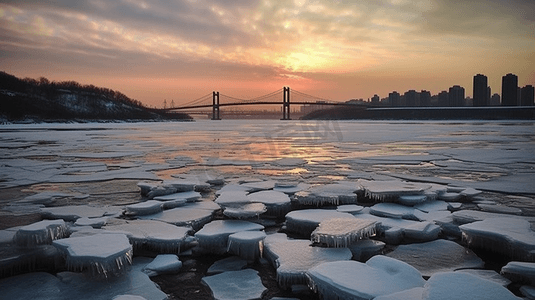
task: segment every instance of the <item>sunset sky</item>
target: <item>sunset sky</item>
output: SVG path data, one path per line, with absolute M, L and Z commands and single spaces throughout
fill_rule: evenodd
M 0 70 L 19 77 L 44 78 L 59 81 L 71 80 L 118 90 L 149 105 L 161 106 L 164 99 L 177 103 L 186 102 L 214 91 L 245 99 L 256 97 L 287 86 L 305 93 L 333 100 L 369 98 L 376 94 L 385 98 L 393 89 L 401 93 L 409 89 L 428 90 L 435 94 L 454 85 L 465 86 L 467 96 L 472 96 L 472 77 L 478 73 L 487 75 L 493 93 L 501 93 L 501 77 L 507 73 L 518 74 L 520 86 L 535 85 L 535 0 L 375 0 L 355 1 L 333 0 L 317 1 L 295 0 L 280 1 L 268 0 L 251 1 L 197 0 L 98 0 L 76 1 L 0 0 Z

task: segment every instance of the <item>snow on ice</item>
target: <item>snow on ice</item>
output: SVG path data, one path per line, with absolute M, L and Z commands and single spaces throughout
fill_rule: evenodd
M 290 287 L 293 285 L 306 284 L 306 272 L 315 266 L 324 262 L 341 261 L 346 261 L 351 259 L 352 255 L 351 251 L 347 248 L 333 248 L 313 247 L 308 240 L 296 240 L 288 239 L 285 234 L 278 233 L 269 235 L 264 239 L 265 251 L 265 256 L 272 264 L 277 271 L 277 280 L 280 286 L 285 287 Z
M 214 299 L 221 300 L 250 299 L 260 299 L 266 288 L 262 283 L 262 282 L 258 272 L 252 269 L 244 269 L 246 270 L 234 271 L 230 271 L 215 275 L 203 277 L 202 281 L 211 289 Z
M 94 275 L 101 275 L 105 277 L 116 275 L 126 272 L 127 268 L 132 262 L 133 253 L 132 248 L 128 239 L 125 234 L 99 234 L 91 236 L 68 238 L 54 241 L 53 245 L 59 248 L 65 255 L 68 269 L 75 272 L 87 271 Z
M 436 273 L 472 268 L 476 269 L 484 267 L 484 262 L 475 254 L 470 250 L 452 241 L 440 239 L 434 241 L 423 243 L 402 245 L 398 246 L 395 250 L 385 255 L 405 262 L 414 267 L 421 272 L 423 276 L 429 277 Z
M 251 222 L 239 220 L 216 220 L 207 224 L 200 230 L 195 233 L 195 236 L 198 240 L 200 247 L 212 253 L 221 254 L 227 252 L 228 246 L 228 239 L 231 234 L 243 231 L 259 231 L 264 229 L 264 226 Z
M 375 236 L 376 232 L 376 222 L 371 220 L 358 219 L 354 218 L 330 218 L 322 221 L 316 229 L 311 233 L 311 240 L 315 243 L 329 247 L 334 247 L 338 248 L 343 247 L 347 247 L 351 244 L 362 239 L 366 239 Z
M 401 261 L 380 255 L 371 258 L 366 263 L 362 263 L 354 261 L 342 261 L 323 263 L 311 269 L 307 272 L 308 281 L 311 288 L 319 293 L 323 299 L 372 299 L 382 295 L 386 295 L 418 287 L 424 287 L 425 281 L 420 273 L 413 267 Z
M 511 218 L 504 217 L 500 218 L 491 218 L 459 226 L 462 233 L 463 238 L 471 248 L 482 248 L 489 251 L 501 254 L 511 259 L 534 262 L 535 260 L 535 232 L 531 231 L 531 226 L 528 221 L 518 218 Z
M 17 230 L 13 238 L 13 242 L 18 246 L 29 247 L 46 244 L 51 244 L 55 240 L 67 237 L 69 235 L 67 226 L 63 220 L 44 220 L 23 227 Z

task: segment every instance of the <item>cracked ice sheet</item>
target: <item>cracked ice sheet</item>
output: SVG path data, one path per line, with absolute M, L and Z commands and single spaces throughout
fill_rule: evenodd
M 267 236 L 264 241 L 264 252 L 266 256 L 277 270 L 277 279 L 279 284 L 283 287 L 288 287 L 295 284 L 306 284 L 306 272 L 310 269 L 324 262 L 342 261 L 349 261 L 352 257 L 352 252 L 347 248 L 332 248 L 312 247 L 309 240 L 294 240 L 288 239 L 286 235 L 277 233 Z
M 418 287 L 423 287 L 425 283 L 419 271 L 404 262 L 384 256 L 380 255 L 371 258 L 366 263 L 362 263 L 354 261 L 324 263 L 317 266 L 308 271 L 309 284 L 325 299 L 372 299 L 382 295 L 386 295 Z
M 431 276 L 436 273 L 472 268 L 479 269 L 484 267 L 484 262 L 474 253 L 470 250 L 465 248 L 454 242 L 445 240 L 438 240 L 430 242 L 404 245 L 399 246 L 392 252 L 385 255 L 405 262 L 414 267 L 421 272 L 423 276 Z

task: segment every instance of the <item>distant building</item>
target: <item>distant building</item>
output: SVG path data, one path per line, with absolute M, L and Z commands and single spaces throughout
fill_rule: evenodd
M 489 98 L 488 85 L 488 81 L 486 76 L 481 74 L 478 74 L 474 76 L 473 81 L 473 106 L 481 107 L 482 106 L 488 106 L 489 104 L 490 96 Z
M 500 95 L 497 93 L 495 93 L 491 96 L 490 101 L 490 105 L 493 106 L 500 106 L 501 104 Z
M 518 106 L 518 77 L 515 75 L 510 73 L 502 77 L 502 89 L 501 102 L 502 106 Z
M 443 91 L 438 94 L 438 101 L 437 105 L 440 106 L 448 106 L 449 100 L 449 96 L 447 91 Z
M 375 93 L 371 100 L 371 103 L 374 104 L 379 104 L 380 100 L 380 97 L 376 94 Z
M 535 88 L 531 85 L 525 85 L 521 90 L 521 105 L 524 106 L 534 106 L 534 94 Z
M 405 105 L 408 106 L 412 107 L 414 106 L 418 106 L 419 103 L 418 94 L 415 90 L 410 90 L 404 93 L 405 102 Z
M 396 91 L 392 91 L 394 92 L 389 93 L 389 98 L 388 96 L 389 102 L 389 104 L 392 106 L 401 106 L 401 101 L 400 94 Z
M 465 93 L 465 89 L 462 87 L 458 85 L 453 85 L 455 86 L 450 87 L 448 95 L 448 105 L 452 107 L 457 107 L 464 106 Z
M 426 107 L 431 106 L 431 94 L 429 91 L 423 90 L 420 93 L 420 106 L 424 106 Z

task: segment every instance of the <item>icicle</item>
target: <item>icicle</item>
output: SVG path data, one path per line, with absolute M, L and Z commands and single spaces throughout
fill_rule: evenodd
M 315 243 L 327 245 L 327 247 L 331 247 L 340 248 L 347 247 L 351 244 L 359 240 L 371 237 L 376 235 L 376 221 L 368 220 L 345 218 L 333 218 L 321 222 L 319 226 L 314 231 L 311 236 L 311 240 Z
M 55 240 L 67 237 L 68 235 L 68 228 L 63 220 L 44 220 L 39 222 L 28 225 L 21 228 L 16 232 L 13 239 L 14 243 L 19 246 L 26 247 L 32 247 L 37 245 L 50 244 Z

